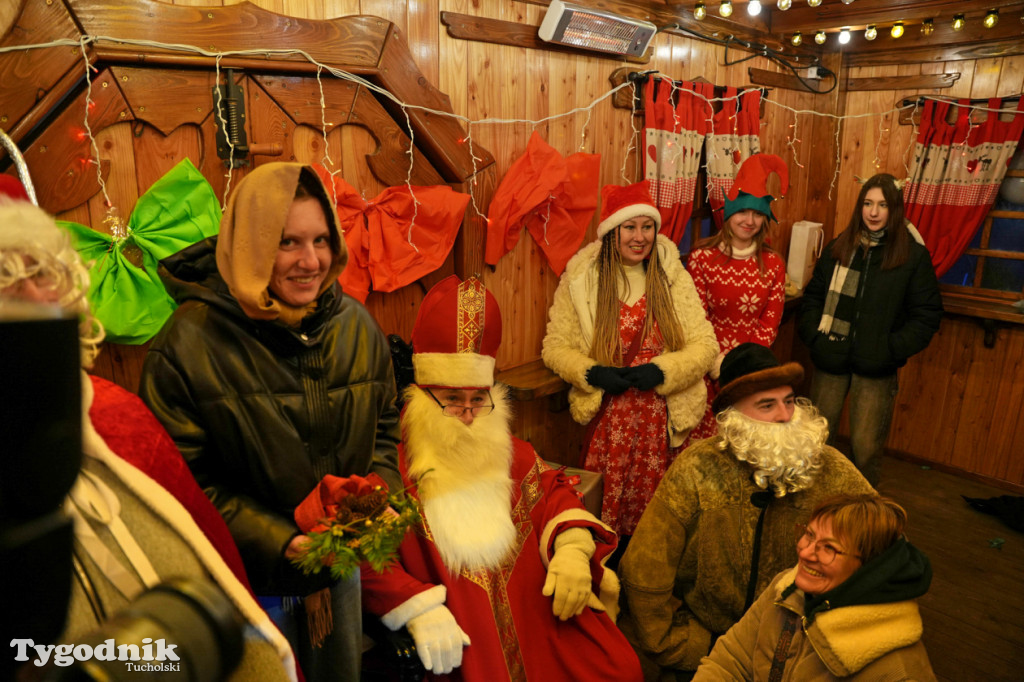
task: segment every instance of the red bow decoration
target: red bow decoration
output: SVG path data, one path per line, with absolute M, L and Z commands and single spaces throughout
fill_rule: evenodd
M 327 474 L 295 510 L 294 517 L 297 524 L 304 533 L 318 533 L 326 531 L 335 519 L 347 523 L 353 519 L 358 520 L 358 514 L 368 518 L 378 507 L 383 508 L 387 505 L 388 486 L 377 473 L 370 473 L 366 478 L 356 475 L 345 478 Z M 346 515 L 351 516 L 348 520 L 339 518 Z
M 371 288 L 383 292 L 394 291 L 434 271 L 442 265 L 452 248 L 470 198 L 468 194 L 459 193 L 446 186 L 399 186 L 387 188 L 369 203 L 343 178 L 331 175 L 324 167 L 317 165 L 316 170 L 330 192 L 332 187 L 340 223 L 349 253 L 349 264 L 338 279 L 345 292 L 364 303 Z
M 561 275 L 568 261 L 580 246 L 597 206 L 600 164 L 600 155 L 577 153 L 564 158 L 535 131 L 531 136 L 525 153 L 512 164 L 495 193 L 489 208 L 485 261 L 492 265 L 516 246 L 520 236 L 521 227 L 525 225 L 556 274 Z

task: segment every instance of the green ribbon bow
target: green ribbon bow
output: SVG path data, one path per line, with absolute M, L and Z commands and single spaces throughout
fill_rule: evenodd
M 176 304 L 167 293 L 156 271 L 160 260 L 218 232 L 221 215 L 220 206 L 212 187 L 189 160 L 185 159 L 165 174 L 140 197 L 131 215 L 124 235 L 111 236 L 74 222 L 58 221 L 58 225 L 68 231 L 73 246 L 90 268 L 90 286 L 87 296 L 94 315 L 104 324 L 107 340 L 118 343 L 143 344 L 157 333 L 176 308 Z M 136 246 L 142 254 L 142 269 L 132 263 L 123 251 Z

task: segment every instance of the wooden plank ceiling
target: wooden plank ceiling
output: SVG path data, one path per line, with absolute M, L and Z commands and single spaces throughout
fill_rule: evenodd
M 762 9 L 757 16 L 750 16 L 747 7 L 753 0 L 731 0 L 732 15 L 724 18 L 720 13 L 721 0 L 703 0 L 707 17 L 698 21 L 693 14 L 699 0 L 567 0 L 574 4 L 646 19 L 660 26 L 678 23 L 680 32 L 701 34 L 712 39 L 735 38 L 786 52 L 842 52 L 847 65 L 866 65 L 907 62 L 935 62 L 1024 54 L 1024 0 L 850 0 L 822 0 L 817 7 L 811 7 L 806 0 L 793 0 L 786 11 L 779 9 L 777 0 L 761 0 Z M 982 22 L 990 10 L 998 11 L 998 21 L 990 29 Z M 843 28 L 850 31 L 850 42 L 842 46 L 837 39 Z M 898 22 L 902 22 L 904 30 L 902 37 L 893 37 L 890 30 Z M 826 40 L 820 47 L 814 43 L 814 36 L 818 31 L 826 32 Z M 799 48 L 792 47 L 791 38 L 796 31 L 803 37 Z M 874 25 L 877 35 L 873 40 L 866 40 L 865 31 Z M 956 31 L 953 26 L 956 15 L 963 15 L 963 27 Z M 921 27 L 931 19 L 932 32 L 926 33 Z M 548 0 L 527 0 L 539 4 L 548 4 Z

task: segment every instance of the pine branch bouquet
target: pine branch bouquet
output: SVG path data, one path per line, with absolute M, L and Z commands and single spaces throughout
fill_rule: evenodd
M 291 561 L 307 575 L 318 573 L 327 566 L 333 579 L 346 579 L 363 561 L 368 562 L 375 571 L 382 571 L 395 561 L 398 548 L 408 528 L 420 522 L 422 517 L 417 501 L 403 490 L 396 494 L 389 494 L 386 483 L 374 472 L 365 477 L 354 475 L 346 478 L 327 475 L 296 509 L 294 516 L 299 528 L 311 539 L 299 556 Z

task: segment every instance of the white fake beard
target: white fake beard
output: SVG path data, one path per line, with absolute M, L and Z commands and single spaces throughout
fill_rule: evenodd
M 416 481 L 420 500 L 436 546 L 447 568 L 456 575 L 463 569 L 497 568 L 512 550 L 517 531 L 511 519 L 511 480 L 512 442 L 509 425 L 510 411 L 504 388 L 496 386 L 490 390 L 495 407 L 491 414 L 478 417 L 468 426 L 456 418 L 444 416 L 435 401 L 415 385 L 406 390 L 406 403 L 402 417 L 402 428 L 409 475 Z
M 786 423 L 762 422 L 746 416 L 734 408 L 725 409 L 717 417 L 719 433 L 716 443 L 720 448 L 729 450 L 739 461 L 748 463 L 754 468 L 753 479 L 756 485 L 763 489 L 771 488 L 777 498 L 809 488 L 822 468 L 821 452 L 828 435 L 828 422 L 807 399 L 799 399 L 791 420 Z

